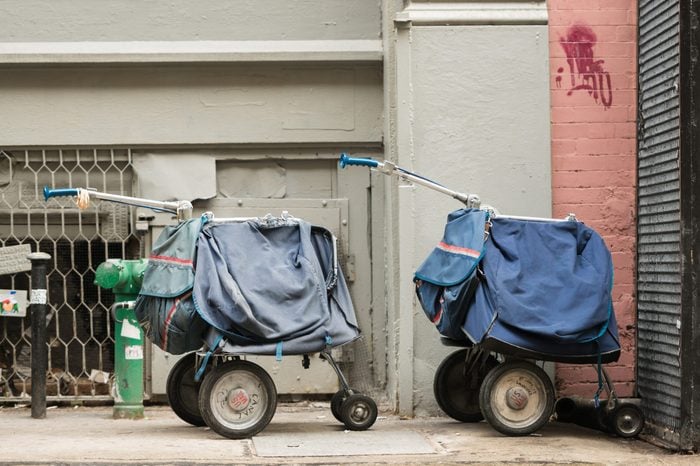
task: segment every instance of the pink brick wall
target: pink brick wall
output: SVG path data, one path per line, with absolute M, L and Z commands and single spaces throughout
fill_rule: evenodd
M 612 252 L 615 278 L 613 297 L 623 351 L 619 363 L 606 366 L 621 396 L 631 396 L 634 390 L 636 347 L 635 265 L 636 231 L 636 39 L 636 2 L 632 0 L 548 0 L 549 14 L 553 212 L 558 218 L 571 211 L 602 235 Z M 589 365 L 559 365 L 557 369 L 557 389 L 561 395 L 579 395 L 591 398 L 597 387 L 596 371 Z

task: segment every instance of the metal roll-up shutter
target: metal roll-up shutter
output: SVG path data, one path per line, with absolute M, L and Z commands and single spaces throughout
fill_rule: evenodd
M 681 409 L 681 366 L 680 362 L 681 340 L 681 250 L 679 145 L 680 129 L 679 94 L 679 0 L 649 0 L 639 2 L 639 89 L 638 180 L 638 390 L 644 404 L 644 410 L 655 437 L 672 445 L 677 445 L 682 422 Z

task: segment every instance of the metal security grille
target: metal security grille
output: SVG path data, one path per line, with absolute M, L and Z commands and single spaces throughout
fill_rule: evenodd
M 679 0 L 651 0 L 639 2 L 639 133 L 638 282 L 638 387 L 648 419 L 672 444 L 681 427 L 681 378 L 680 355 L 681 299 L 680 191 L 679 176 Z
M 139 252 L 141 239 L 131 234 L 129 210 L 126 206 L 107 202 L 93 202 L 87 209 L 79 210 L 72 198 L 53 198 L 45 202 L 42 187 L 87 187 L 115 194 L 132 195 L 132 155 L 130 150 L 98 149 L 52 149 L 48 150 L 0 150 L 0 247 L 28 244 L 32 250 L 48 253 L 52 258 L 48 268 L 48 294 L 49 314 L 47 318 L 49 366 L 47 393 L 50 400 L 82 400 L 109 399 L 108 386 L 94 374 L 113 371 L 113 325 L 108 311 L 113 299 L 111 292 L 100 289 L 94 285 L 95 271 L 99 264 L 109 258 L 136 258 Z M 0 402 L 15 402 L 30 399 L 31 388 L 30 367 L 31 340 L 30 319 L 29 315 L 24 318 L 0 316 Z M 29 290 L 30 273 L 0 276 L 0 288 Z

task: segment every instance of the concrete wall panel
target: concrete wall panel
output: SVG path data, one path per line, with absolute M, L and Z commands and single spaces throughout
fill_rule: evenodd
M 0 106 L 9 117 L 0 121 L 0 144 L 7 146 L 33 145 L 132 145 L 199 144 L 353 142 L 381 142 L 381 73 L 377 66 L 368 65 L 326 66 L 233 64 L 228 65 L 182 66 L 64 67 L 4 69 L 0 75 Z
M 287 1 L 261 0 L 242 0 L 222 2 L 196 2 L 184 0 L 158 0 L 139 2 L 112 0 L 96 2 L 88 0 L 55 1 L 47 0 L 11 0 L 0 2 L 0 17 L 4 19 L 0 37 L 0 42 L 109 41 L 176 41 L 199 40 L 310 40 L 379 39 L 380 21 L 380 2 L 376 0 L 291 0 Z
M 400 164 L 455 190 L 478 194 L 483 202 L 495 206 L 500 212 L 518 215 L 549 217 L 551 213 L 550 149 L 548 71 L 548 39 L 546 25 L 506 25 L 492 26 L 470 25 L 466 26 L 414 26 L 403 34 L 407 45 L 404 54 L 399 53 L 399 74 L 405 68 L 411 76 L 407 79 L 399 78 L 399 99 L 410 116 L 399 127 Z M 441 346 L 436 330 L 426 318 L 413 295 L 410 276 L 441 237 L 447 213 L 463 206 L 449 197 L 420 187 L 399 188 L 401 214 L 411 227 L 402 228 L 401 281 L 405 305 L 412 305 L 413 333 L 413 363 L 412 384 L 415 415 L 438 413 L 432 390 L 433 376 L 438 365 L 452 349 Z

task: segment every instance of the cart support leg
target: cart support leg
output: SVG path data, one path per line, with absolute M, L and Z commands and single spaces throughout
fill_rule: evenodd
M 344 375 L 338 366 L 337 363 L 332 356 L 330 349 L 326 349 L 320 352 L 320 357 L 328 362 L 331 366 L 335 372 L 337 376 L 342 389 L 347 392 L 349 389 L 349 385 Z

